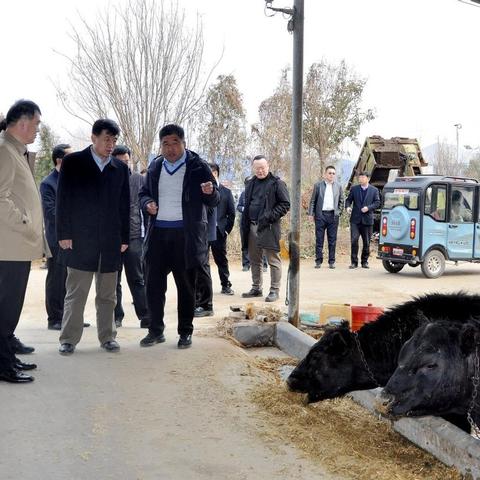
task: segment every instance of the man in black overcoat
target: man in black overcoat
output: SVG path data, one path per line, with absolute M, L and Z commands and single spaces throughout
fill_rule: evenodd
M 118 351 L 120 347 L 115 340 L 114 308 L 116 303 L 116 293 L 117 274 L 121 265 L 121 253 L 128 249 L 129 237 L 129 216 L 130 204 L 128 167 L 121 161 L 111 156 L 120 132 L 118 125 L 110 119 L 100 119 L 95 122 L 92 128 L 92 145 L 81 151 L 66 156 L 63 160 L 60 172 L 57 191 L 56 230 L 60 249 L 59 260 L 67 266 L 66 295 L 65 299 L 59 352 L 64 355 L 72 354 L 82 335 L 84 310 L 93 277 L 95 276 L 96 290 L 96 321 L 100 345 L 107 351 Z

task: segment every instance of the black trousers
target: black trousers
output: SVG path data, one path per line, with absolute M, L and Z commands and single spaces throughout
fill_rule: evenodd
M 207 310 L 213 310 L 213 291 L 210 266 L 208 263 L 197 268 L 196 272 L 195 287 L 195 307 L 201 307 Z
M 48 269 L 45 286 L 45 300 L 48 324 L 51 325 L 62 322 L 64 306 L 64 301 L 66 292 L 66 288 L 65 284 L 67 276 L 67 270 L 66 266 L 57 263 L 58 253 L 59 249 L 56 247 L 51 249 L 52 257 L 47 259 L 47 269 Z
M 128 286 L 131 293 L 137 318 L 141 320 L 149 321 L 144 278 L 142 260 L 143 239 L 137 238 L 130 241 L 129 247 L 122 255 L 122 263 L 124 268 Z M 117 302 L 115 308 L 114 315 L 116 320 L 122 320 L 124 317 L 124 311 L 122 305 L 122 292 L 121 279 L 122 267 L 118 273 L 116 292 L 117 296 Z
M 373 225 L 369 225 L 350 223 L 351 237 L 351 264 L 358 265 L 358 260 L 359 238 L 361 236 L 363 245 L 361 255 L 361 263 L 364 264 L 368 262 L 369 255 L 370 251 L 370 240 L 372 235 L 373 229 Z
M 14 333 L 18 323 L 23 306 L 30 271 L 31 261 L 0 261 L 0 371 L 5 371 L 12 368 L 15 361 L 15 356 L 12 344 Z
M 185 244 L 184 232 L 183 228 L 168 229 L 154 228 L 145 261 L 146 287 L 147 304 L 150 315 L 150 323 L 149 332 L 154 335 L 160 335 L 164 329 L 164 314 L 167 286 L 167 279 L 169 272 L 173 274 L 177 289 L 178 333 L 182 335 L 193 333 L 193 319 L 195 303 L 195 285 L 196 269 L 186 269 L 184 248 Z
M 212 253 L 215 263 L 217 266 L 221 284 L 222 288 L 226 288 L 231 287 L 231 283 L 229 280 L 229 268 L 227 254 L 227 235 L 223 236 L 219 235 L 217 230 L 217 239 L 210 243 Z
M 321 213 L 320 217 L 315 219 L 316 237 L 316 263 L 320 265 L 323 261 L 323 252 L 325 233 L 327 234 L 328 248 L 328 263 L 330 264 L 335 263 L 336 244 L 338 227 L 338 217 L 335 216 L 334 211 L 327 211 Z

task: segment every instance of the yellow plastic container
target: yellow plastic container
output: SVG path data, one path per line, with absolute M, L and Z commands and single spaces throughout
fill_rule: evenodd
M 342 318 L 349 322 L 350 327 L 352 323 L 352 313 L 350 304 L 341 304 L 325 303 L 321 304 L 320 315 L 320 324 L 325 324 L 334 319 L 337 320 L 340 318 Z

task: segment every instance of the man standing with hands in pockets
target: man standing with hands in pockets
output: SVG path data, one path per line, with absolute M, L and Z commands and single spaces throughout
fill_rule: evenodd
M 145 267 L 147 303 L 151 318 L 149 332 L 140 342 L 141 346 L 148 347 L 165 341 L 164 332 L 164 313 L 168 274 L 172 272 L 177 287 L 178 331 L 179 337 L 178 348 L 188 348 L 192 345 L 193 320 L 195 304 L 195 278 L 197 267 L 206 262 L 208 253 L 207 222 L 207 207 L 215 207 L 219 201 L 218 188 L 208 164 L 194 152 L 185 149 L 185 136 L 183 128 L 170 123 L 160 130 L 161 155 L 150 164 L 144 184 L 139 193 L 141 209 L 150 217 L 145 239 Z

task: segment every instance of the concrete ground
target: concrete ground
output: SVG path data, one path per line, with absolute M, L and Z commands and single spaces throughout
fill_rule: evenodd
M 255 386 L 255 377 L 242 374 L 250 354 L 224 340 L 208 335 L 216 321 L 227 313 L 230 304 L 243 302 L 239 295 L 231 297 L 215 294 L 215 316 L 196 321 L 197 332 L 191 349 L 180 351 L 176 348 L 176 297 L 173 282 L 169 287 L 166 314 L 166 343 L 149 348 L 140 348 L 138 342 L 147 331 L 138 328 L 128 288 L 124 289 L 125 320 L 117 335 L 122 351 L 114 355 L 100 349 L 97 341 L 93 304 L 93 287 L 84 318 L 93 324 L 85 333 L 73 357 L 63 357 L 58 354 L 58 332 L 47 330 L 43 291 L 46 271 L 34 266 L 31 273 L 25 306 L 17 333 L 21 340 L 36 347 L 36 353 L 22 358 L 40 365 L 34 373 L 36 381 L 28 385 L 11 385 L 0 382 L 0 475 L 1 479 L 152 479 L 277 479 L 330 478 L 318 464 L 313 464 L 284 439 L 267 443 L 262 437 L 255 406 L 249 402 L 248 390 Z M 436 281 L 424 278 L 419 268 L 409 268 L 397 275 L 387 274 L 376 260 L 372 260 L 370 270 L 348 270 L 348 263 L 346 258 L 339 260 L 336 270 L 314 269 L 312 260 L 302 262 L 301 285 L 301 311 L 317 312 L 322 302 L 334 302 L 388 306 L 428 291 L 477 291 L 480 266 L 467 264 L 447 267 L 445 275 Z M 237 294 L 250 289 L 250 274 L 242 272 L 238 263 L 231 268 L 233 287 Z M 221 290 L 213 267 L 215 293 Z

